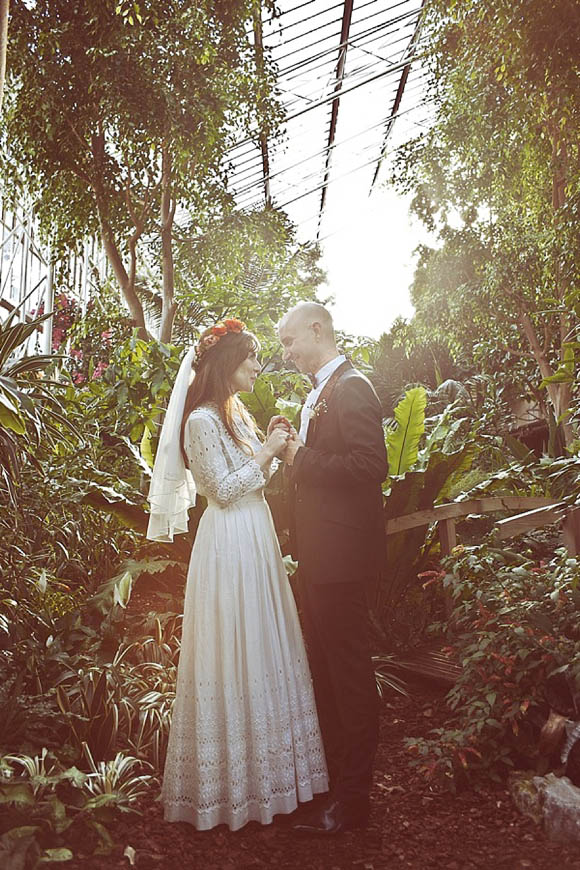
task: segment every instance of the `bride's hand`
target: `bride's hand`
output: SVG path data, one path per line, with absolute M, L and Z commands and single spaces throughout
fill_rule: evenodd
M 281 426 L 272 429 L 259 451 L 256 453 L 254 458 L 264 471 L 269 467 L 274 457 L 281 457 L 285 454 L 289 440 L 291 436 L 289 432 Z
M 277 415 L 272 417 L 268 425 L 267 432 L 267 436 L 269 436 L 275 428 L 283 428 L 284 431 L 288 431 L 291 429 L 291 425 L 287 418 L 282 415 Z
M 289 432 L 285 427 L 277 426 L 271 430 L 264 444 L 264 448 L 269 451 L 272 457 L 279 456 L 285 452 L 290 437 L 291 437 Z

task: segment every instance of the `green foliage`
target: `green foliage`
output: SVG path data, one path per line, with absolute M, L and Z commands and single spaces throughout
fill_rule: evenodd
M 128 749 L 138 757 L 149 762 L 157 772 L 161 771 L 166 747 L 175 689 L 179 643 L 177 636 L 180 620 L 176 615 L 171 615 L 162 622 L 158 617 L 154 627 L 155 633 L 144 637 L 141 641 L 121 644 L 110 663 L 65 673 L 56 689 L 58 705 L 69 728 L 67 740 L 77 759 L 87 750 L 99 760 L 109 761 L 121 748 Z
M 408 739 L 409 748 L 418 756 L 416 761 L 425 772 L 452 788 L 472 774 L 484 772 L 494 777 L 515 764 L 530 766 L 536 757 L 538 732 L 535 716 L 541 724 L 545 717 L 544 692 L 547 678 L 559 669 L 565 670 L 574 695 L 580 690 L 580 633 L 578 629 L 577 612 L 580 601 L 580 563 L 560 549 L 549 562 L 536 563 L 514 551 L 494 548 L 493 541 L 475 547 L 458 547 L 445 563 L 438 580 L 453 598 L 454 607 L 449 620 L 430 626 L 433 633 L 444 636 L 450 652 L 462 665 L 462 675 L 446 698 L 452 716 L 447 728 L 433 731 L 433 737 L 426 740 Z
M 314 298 L 315 291 L 325 277 L 318 263 L 320 255 L 319 246 L 309 243 L 300 245 L 296 239 L 296 231 L 285 214 L 268 207 L 263 210 L 249 213 L 234 212 L 219 220 L 214 218 L 201 230 L 194 226 L 184 229 L 184 238 L 176 242 L 176 291 L 180 306 L 176 320 L 175 333 L 183 343 L 190 343 L 196 330 L 229 316 L 239 317 L 255 331 L 263 345 L 278 344 L 275 325 L 285 311 L 301 300 Z
M 46 694 L 32 694 L 24 690 L 23 675 L 14 667 L 14 660 L 6 650 L 0 654 L 0 754 L 17 748 L 24 752 L 35 752 L 38 747 L 45 746 L 52 749 L 62 746 L 64 735 L 62 720 L 52 698 Z
M 143 341 L 134 332 L 126 341 L 112 348 L 108 365 L 99 378 L 90 380 L 81 391 L 70 387 L 66 397 L 72 402 L 81 404 L 78 411 L 86 419 L 93 419 L 106 434 L 107 439 L 115 438 L 120 441 L 127 437 L 134 444 L 140 443 L 145 430 L 156 436 L 159 417 L 172 388 L 182 355 L 182 349 L 154 341 Z
M 576 504 L 580 497 L 580 457 L 576 455 L 568 458 L 555 459 L 545 456 L 539 461 L 516 440 L 505 438 L 506 459 L 515 454 L 516 460 L 506 461 L 504 465 L 484 476 L 475 486 L 465 489 L 460 498 L 476 498 L 488 495 L 499 496 L 505 495 L 540 496 L 551 497 L 555 500 Z
M 33 757 L 24 755 L 6 755 L 0 759 L 0 803 L 4 807 L 0 829 L 0 855 L 5 870 L 17 870 L 49 862 L 70 860 L 74 855 L 71 845 L 81 840 L 85 850 L 92 847 L 96 854 L 108 854 L 114 845 L 106 827 L 114 811 L 129 813 L 138 812 L 137 801 L 154 780 L 145 763 L 120 753 L 110 762 L 96 764 L 87 750 L 88 773 L 74 767 L 64 767 L 55 756 L 43 749 L 41 754 Z
M 116 519 L 116 498 L 144 518 L 144 500 L 141 494 L 119 477 L 119 472 L 128 477 L 136 474 L 134 460 L 121 441 L 126 459 L 117 448 L 103 447 L 90 424 L 84 426 L 86 436 L 81 451 L 61 442 L 52 446 L 45 442 L 36 457 L 42 461 L 42 474 L 35 467 L 22 469 L 18 506 L 10 511 L 2 510 L 0 517 L 2 543 L 0 549 L 0 635 L 2 647 L 10 652 L 13 669 L 22 676 L 24 693 L 41 693 L 56 681 L 68 656 L 94 634 L 93 630 L 80 616 L 80 610 L 102 582 L 113 575 L 120 562 L 134 552 L 141 538 Z M 0 495 L 2 507 L 8 507 L 8 497 Z M 90 506 L 97 499 L 99 511 Z
M 98 283 L 92 289 L 90 298 L 82 315 L 76 318 L 68 328 L 66 335 L 70 348 L 66 366 L 75 385 L 80 386 L 92 380 L 98 380 L 110 364 L 114 349 L 125 345 L 130 341 L 133 331 L 132 322 L 120 300 L 118 291 L 109 280 L 102 284 Z
M 457 415 L 457 407 L 451 406 L 428 420 L 429 430 L 424 434 L 426 395 L 422 387 L 410 391 L 394 411 L 399 429 L 404 432 L 414 430 L 413 450 L 414 458 L 413 465 L 405 461 L 403 474 L 392 475 L 392 465 L 385 487 L 385 516 L 387 520 L 430 508 L 444 500 L 471 467 L 476 457 L 482 452 L 483 444 L 478 443 L 476 427 L 468 427 L 460 433 L 461 416 Z M 387 563 L 378 601 L 379 616 L 385 628 L 389 626 L 389 634 L 396 637 L 401 634 L 397 626 L 396 608 L 404 594 L 408 593 L 434 547 L 433 535 L 427 534 L 429 524 L 388 535 L 387 543 Z M 394 438 L 389 446 L 389 460 L 398 462 L 404 448 L 404 438 L 399 438 L 397 442 Z M 423 444 L 417 449 L 421 432 L 424 436 Z
M 430 508 L 445 501 L 471 499 L 486 496 L 545 496 L 575 504 L 579 497 L 579 461 L 577 456 L 556 460 L 545 457 L 539 462 L 525 446 L 509 435 L 494 435 L 501 422 L 502 394 L 489 397 L 489 377 L 481 376 L 464 383 L 448 382 L 429 394 L 429 411 L 441 409 L 425 419 L 425 431 L 415 465 L 402 476 L 391 480 L 386 490 L 385 513 L 387 520 Z M 421 573 L 432 566 L 438 555 L 438 538 L 435 527 L 426 525 L 389 535 L 387 541 L 387 565 L 378 601 L 380 619 L 394 647 L 422 643 L 427 623 L 443 610 L 444 599 L 437 587 L 431 587 L 427 596 L 421 586 Z M 459 534 L 465 540 L 489 531 L 492 522 L 480 517 L 480 523 L 473 533 L 473 521 L 458 528 Z
M 425 409 L 427 404 L 427 395 L 425 389 L 420 386 L 407 391 L 404 398 L 398 404 L 395 409 L 395 426 L 390 427 L 387 431 L 387 448 L 389 468 L 389 479 L 403 475 L 416 463 L 418 456 L 418 445 L 424 430 Z
M 480 448 L 474 440 L 449 454 L 436 449 L 431 452 L 425 468 L 407 472 L 404 476 L 393 481 L 385 502 L 385 511 L 387 520 L 430 508 L 443 500 L 446 489 L 451 486 L 453 480 L 464 473 L 469 468 Z M 379 604 L 382 620 L 387 625 L 393 621 L 394 609 L 409 585 L 415 582 L 418 574 L 429 559 L 435 549 L 436 541 L 432 534 L 428 534 L 428 524 L 389 535 L 387 543 L 387 563 Z
M 120 573 L 104 583 L 90 600 L 89 604 L 104 614 L 108 613 L 112 607 L 117 605 L 126 610 L 136 579 L 143 575 L 154 575 L 165 572 L 169 569 L 180 568 L 182 572 L 187 566 L 175 561 L 155 558 L 156 559 L 145 559 L 138 561 L 130 560 L 122 564 Z
M 14 199 L 27 195 L 34 203 L 44 236 L 49 236 L 57 259 L 64 259 L 88 237 L 100 235 L 108 260 L 142 338 L 146 333 L 144 310 L 149 295 L 163 285 L 161 338 L 170 340 L 174 309 L 175 235 L 200 235 L 231 210 L 232 202 L 227 189 L 228 164 L 222 159 L 232 145 L 258 129 L 270 136 L 277 131 L 281 113 L 274 95 L 272 67 L 268 57 L 257 69 L 254 47 L 247 34 L 254 10 L 253 0 L 222 3 L 185 5 L 177 0 L 152 0 L 125 15 L 126 6 L 113 0 L 89 0 L 81 4 L 41 0 L 31 6 L 20 2 L 11 11 L 11 53 L 0 132 L 2 143 L 1 167 L 5 189 Z M 178 204 L 181 226 L 174 226 Z
M 58 244 L 67 246 L 97 229 L 97 211 L 103 207 L 113 231 L 135 230 L 125 196 L 140 198 L 147 230 L 156 228 L 153 215 L 158 213 L 161 191 L 156 184 L 163 144 L 171 146 L 178 199 L 194 213 L 208 207 L 207 194 L 213 194 L 215 208 L 223 197 L 223 182 L 215 156 L 225 153 L 230 142 L 259 118 L 266 125 L 276 126 L 277 112 L 270 95 L 272 80 L 267 62 L 263 72 L 256 70 L 251 44 L 245 32 L 253 10 L 250 2 L 189 6 L 174 2 L 143 4 L 143 21 L 137 26 L 115 10 L 116 2 L 88 2 L 76 9 L 65 3 L 17 4 L 11 15 L 12 59 L 7 84 L 4 126 L 8 146 L 26 163 L 26 171 L 7 166 L 6 180 L 18 181 L 18 171 L 40 193 L 39 212 Z M 171 44 L 171 53 L 162 49 Z
M 280 372 L 266 372 L 258 378 L 251 393 L 241 393 L 240 396 L 262 430 L 265 431 L 272 416 L 279 414 L 286 416 L 295 427 L 299 422 L 301 406 L 310 389 L 310 384 L 303 375 L 289 371 Z
M 0 325 L 0 469 L 1 477 L 13 505 L 18 501 L 17 488 L 20 481 L 22 461 L 26 461 L 38 467 L 35 454 L 42 440 L 71 439 L 71 433 L 75 439 L 80 435 L 63 414 L 63 408 L 55 394 L 60 384 L 43 377 L 44 371 L 55 363 L 55 357 L 35 354 L 30 356 L 22 354 L 28 342 L 41 323 L 47 319 L 46 315 L 22 324 L 16 320 L 18 308 Z
M 439 238 L 435 247 L 422 246 L 412 292 L 416 313 L 413 327 L 427 339 L 443 341 L 472 368 L 488 373 L 500 371 L 522 399 L 534 396 L 547 420 L 550 412 L 561 423 L 566 444 L 572 441 L 571 423 L 564 416 L 571 404 L 570 374 L 576 365 L 569 345 L 578 337 L 578 285 L 576 264 L 580 255 L 577 231 L 580 169 L 580 104 L 577 85 L 579 48 L 577 9 L 567 0 L 540 2 L 494 0 L 483 7 L 474 0 L 449 5 L 445 0 L 433 0 L 426 9 L 422 35 L 432 76 L 428 95 L 436 111 L 433 125 L 399 152 L 395 176 L 400 188 L 413 195 L 413 210 Z
M 439 333 L 434 337 L 429 330 L 424 330 L 417 317 L 408 323 L 399 317 L 393 324 L 389 332 L 382 335 L 374 349 L 372 367 L 369 375 L 376 389 L 386 416 L 392 416 L 395 406 L 409 386 L 413 384 L 420 384 L 429 390 L 435 390 L 442 382 L 452 378 L 459 378 L 463 374 L 465 361 L 461 347 L 453 344 L 451 335 L 446 332 L 444 336 Z

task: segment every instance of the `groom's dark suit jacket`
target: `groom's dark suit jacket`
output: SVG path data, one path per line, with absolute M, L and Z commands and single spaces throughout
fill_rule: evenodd
M 380 403 L 371 383 L 347 360 L 333 374 L 319 396 L 314 415 L 310 420 L 305 447 L 299 449 L 289 470 L 291 486 L 291 545 L 293 557 L 299 560 L 301 572 L 313 583 L 348 582 L 376 577 L 382 568 L 386 547 L 381 484 L 387 476 L 387 459 Z

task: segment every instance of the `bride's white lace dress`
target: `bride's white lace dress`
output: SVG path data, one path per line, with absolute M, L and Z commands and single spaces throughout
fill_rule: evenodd
M 202 831 L 224 822 L 234 831 L 253 819 L 266 824 L 278 813 L 290 813 L 300 801 L 309 801 L 315 793 L 327 791 L 327 773 L 308 664 L 292 592 L 287 579 L 271 515 L 262 491 L 267 481 L 259 465 L 238 447 L 223 425 L 216 408 L 204 405 L 192 411 L 185 428 L 185 447 L 198 491 L 207 497 L 208 505 L 201 519 L 191 557 L 185 596 L 182 640 L 175 701 L 162 787 L 162 799 L 166 821 L 188 821 Z M 247 439 L 256 450 L 260 446 L 255 434 L 247 430 Z

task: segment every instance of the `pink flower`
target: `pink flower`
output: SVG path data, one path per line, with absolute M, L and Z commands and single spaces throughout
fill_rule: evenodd
M 82 350 L 78 349 L 72 349 L 70 352 L 70 356 L 74 358 L 75 360 L 80 361 L 83 359 L 83 354 Z
M 52 333 L 52 350 L 58 350 L 63 340 L 65 335 L 65 331 L 61 328 L 55 327 Z
M 108 367 L 108 364 L 104 363 L 103 361 L 99 361 L 97 365 L 94 370 L 92 377 L 93 380 L 101 377 L 104 372 Z
M 80 372 L 76 372 L 73 376 L 73 381 L 76 385 L 80 385 L 86 381 L 86 379 L 84 375 Z
M 112 329 L 109 328 L 101 333 L 101 338 L 108 342 L 112 337 L 113 333 L 112 334 Z

